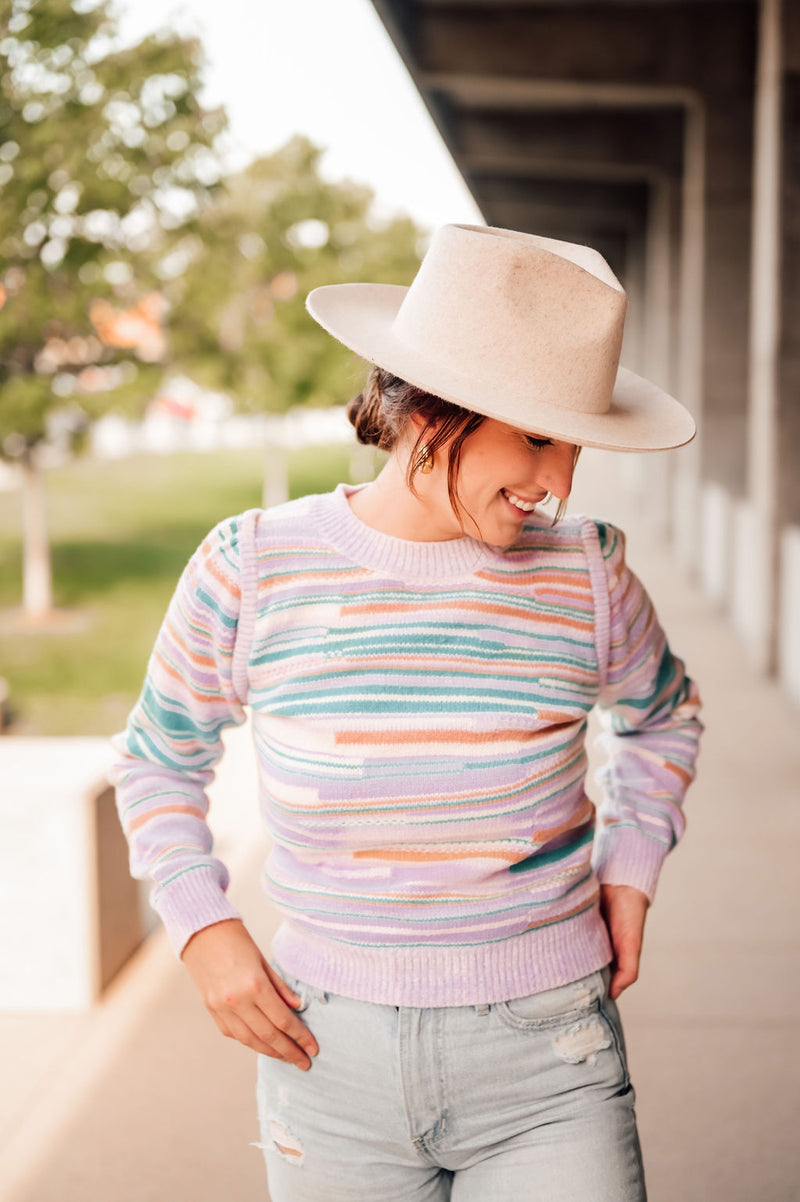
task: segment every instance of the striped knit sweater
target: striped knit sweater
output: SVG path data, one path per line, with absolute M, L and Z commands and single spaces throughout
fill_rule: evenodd
M 560 985 L 608 964 L 614 954 L 599 906 L 599 883 L 631 884 L 653 898 L 662 861 L 684 832 L 683 798 L 693 776 L 701 731 L 699 694 L 681 659 L 672 654 L 648 594 L 625 560 L 625 537 L 616 525 L 571 514 L 551 529 L 548 515 L 531 512 L 513 546 L 502 548 L 466 536 L 436 543 L 405 540 L 374 530 L 357 517 L 346 499 L 356 486 L 340 483 L 334 490 L 223 520 L 209 533 L 185 567 L 157 638 L 139 699 L 113 744 L 117 755 L 111 774 L 134 877 L 152 880 L 151 901 L 178 956 L 192 933 L 221 919 L 242 917 L 226 896 L 229 872 L 213 852 L 206 790 L 222 751 L 221 730 L 251 714 L 263 820 L 271 841 L 261 885 L 283 920 L 270 949 L 287 971 L 326 989 L 369 1001 L 414 1007 L 499 1001 Z M 603 797 L 596 808 L 585 792 L 587 715 L 597 704 L 607 761 L 597 774 Z

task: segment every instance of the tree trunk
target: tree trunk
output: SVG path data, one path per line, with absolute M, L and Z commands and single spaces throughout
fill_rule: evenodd
M 262 497 L 262 508 L 266 509 L 274 505 L 281 504 L 289 499 L 289 483 L 287 450 L 283 442 L 276 438 L 264 445 L 264 475 Z
M 53 602 L 50 544 L 47 523 L 47 505 L 45 476 L 37 455 L 37 447 L 29 448 L 22 460 L 23 478 L 23 612 L 26 617 L 36 619 L 43 617 L 52 612 Z

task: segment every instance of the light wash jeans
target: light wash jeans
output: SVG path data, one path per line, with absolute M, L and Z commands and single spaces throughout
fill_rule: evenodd
M 273 957 L 268 962 L 303 999 L 299 1013 L 316 1038 L 320 1049 L 309 1070 L 258 1053 L 256 1098 L 270 1202 L 634 1202 L 646 1201 L 643 1166 L 623 1034 L 617 1006 L 609 997 L 610 965 L 562 986 L 500 1003 L 434 1008 L 397 1007 L 352 999 L 308 984 L 287 973 Z

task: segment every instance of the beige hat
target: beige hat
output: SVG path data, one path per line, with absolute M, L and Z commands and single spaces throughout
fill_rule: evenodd
M 316 287 L 306 297 L 307 311 L 329 333 L 360 356 L 432 394 L 525 431 L 588 446 L 621 451 L 655 451 L 686 445 L 696 434 L 695 420 L 683 405 L 652 382 L 618 364 L 628 297 L 601 254 L 588 246 L 490 226 L 447 224 L 436 230 L 411 286 L 373 283 L 345 283 Z

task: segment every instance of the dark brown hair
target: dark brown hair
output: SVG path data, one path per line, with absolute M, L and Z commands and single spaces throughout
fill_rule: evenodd
M 463 530 L 462 510 L 457 493 L 456 483 L 464 441 L 486 420 L 484 416 L 431 394 L 376 365 L 372 365 L 362 392 L 351 399 L 346 408 L 348 418 L 355 429 L 359 442 L 390 452 L 394 447 L 412 415 L 420 414 L 426 421 L 412 449 L 408 463 L 406 482 L 411 491 L 417 495 L 413 477 L 423 458 L 422 452 L 423 443 L 431 455 L 451 440 L 448 452 L 448 494 L 451 506 Z M 552 526 L 564 516 L 568 498 L 562 498 L 553 518 Z M 442 424 L 427 439 L 426 434 L 438 421 Z M 576 446 L 572 466 L 577 462 L 581 446 Z

